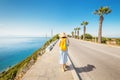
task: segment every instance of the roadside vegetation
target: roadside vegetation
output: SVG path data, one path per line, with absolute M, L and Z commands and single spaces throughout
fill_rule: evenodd
M 36 61 L 38 57 L 39 56 L 40 56 L 45 53 L 45 50 L 48 45 L 59 38 L 58 35 L 56 35 L 53 37 L 44 44 L 41 48 L 36 51 L 30 56 L 26 58 L 26 59 L 12 67 L 11 67 L 6 71 L 2 71 L 4 72 L 0 73 L 0 80 L 21 80 L 22 77 L 30 68 Z
M 74 37 L 69 35 L 68 37 L 72 37 L 73 38 L 78 39 L 78 37 L 80 38 L 79 39 L 87 41 L 95 42 L 96 43 L 100 43 L 98 41 L 98 37 L 95 37 L 88 33 L 84 34 L 80 36 L 78 36 L 77 35 Z M 116 45 L 120 46 L 120 38 L 112 38 L 106 37 L 102 37 L 101 40 L 102 45 L 103 44 Z M 74 32 L 70 33 L 73 34 L 73 33 Z M 83 38 L 84 35 L 84 40 Z
M 104 19 L 104 15 L 106 15 L 112 12 L 112 10 L 107 6 L 103 6 L 105 7 L 101 7 L 93 12 L 93 14 L 100 16 L 99 17 L 99 25 L 98 32 L 98 36 L 95 37 L 90 34 L 86 33 L 86 26 L 91 23 L 88 23 L 88 21 L 83 21 L 79 24 L 82 26 L 83 26 L 83 34 L 81 35 L 79 34 L 81 29 L 80 27 L 75 27 L 71 33 L 72 34 L 68 36 L 76 39 L 80 39 L 93 42 L 105 44 L 115 45 L 119 45 L 120 47 L 120 38 L 115 38 L 103 37 L 102 34 L 102 26 Z

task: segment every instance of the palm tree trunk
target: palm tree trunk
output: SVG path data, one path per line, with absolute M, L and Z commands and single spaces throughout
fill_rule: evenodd
M 78 34 L 79 33 L 77 29 L 77 38 L 77 40 L 79 35 Z
M 85 40 L 85 36 L 86 30 L 86 26 L 84 26 L 84 29 L 83 40 Z
M 76 38 L 76 31 L 75 29 L 75 34 L 74 38 Z
M 102 37 L 102 24 L 104 17 L 102 16 L 100 16 L 99 24 L 99 28 L 98 37 L 98 43 L 101 43 Z
M 72 34 L 72 38 L 74 38 L 74 31 Z
M 78 31 L 78 40 L 79 38 L 79 29 Z
M 73 33 L 71 32 L 72 37 L 73 37 Z

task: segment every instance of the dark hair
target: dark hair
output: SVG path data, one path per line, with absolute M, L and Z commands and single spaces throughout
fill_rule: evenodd
M 63 37 L 61 38 L 65 38 L 67 37 Z

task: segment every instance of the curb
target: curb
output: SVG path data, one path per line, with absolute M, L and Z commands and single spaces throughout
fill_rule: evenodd
M 120 48 L 120 46 L 116 45 L 103 44 L 101 43 L 102 44 L 98 43 L 89 41 L 79 40 L 81 41 L 90 43 L 95 44 L 106 46 L 111 47 Z
M 76 40 L 86 42 L 94 44 L 102 45 L 105 46 L 117 48 L 120 48 L 120 46 L 118 45 L 114 45 L 104 44 L 100 43 L 102 44 L 95 42 L 87 41 L 79 39 L 75 39 Z M 73 39 L 75 38 L 71 38 Z
M 54 47 L 55 45 L 58 41 L 58 39 L 49 44 L 45 50 L 46 52 L 50 52 Z
M 70 67 L 74 80 L 82 80 L 81 77 L 80 77 L 75 69 L 75 67 L 68 54 L 68 63 L 70 66 Z

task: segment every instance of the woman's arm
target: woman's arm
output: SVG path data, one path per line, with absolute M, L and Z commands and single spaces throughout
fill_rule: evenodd
M 67 39 L 67 46 L 71 45 L 70 44 L 70 42 L 68 38 Z

